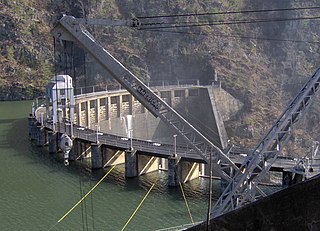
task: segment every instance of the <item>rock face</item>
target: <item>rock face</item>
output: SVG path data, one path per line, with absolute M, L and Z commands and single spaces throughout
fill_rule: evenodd
M 288 188 L 234 211 L 221 216 L 211 221 L 211 226 L 210 230 L 232 231 L 233 230 L 254 231 L 258 230 L 263 231 L 297 231 L 306 230 L 315 231 L 320 230 L 320 197 L 319 193 L 320 187 L 320 175 L 314 178 Z M 206 224 L 202 224 L 186 230 L 191 231 L 206 230 Z

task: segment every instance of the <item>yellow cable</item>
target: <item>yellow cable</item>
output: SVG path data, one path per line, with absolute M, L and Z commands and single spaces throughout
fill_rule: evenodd
M 78 206 L 92 191 L 107 177 L 114 168 L 117 165 L 114 165 L 98 182 L 94 185 L 92 189 L 85 194 L 85 196 L 80 199 L 73 207 L 58 220 L 57 223 L 61 222 L 64 218 Z
M 188 203 L 186 199 L 186 196 L 185 196 L 183 188 L 181 182 L 179 182 L 183 197 L 184 198 L 187 209 L 193 225 L 194 223 L 194 221 L 192 217 Z
M 141 206 L 144 201 L 147 197 L 155 185 L 155 183 L 152 184 L 154 185 L 152 185 L 147 193 L 136 209 L 130 217 L 129 219 L 121 230 L 122 231 L 124 230 L 131 220 Z

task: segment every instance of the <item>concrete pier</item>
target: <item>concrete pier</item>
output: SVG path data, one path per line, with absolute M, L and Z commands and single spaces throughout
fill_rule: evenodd
M 48 143 L 47 134 L 47 133 L 44 127 L 42 126 L 38 126 L 35 128 L 34 129 L 36 133 L 36 145 L 39 146 L 43 146 L 47 144 Z
M 103 167 L 102 156 L 101 149 L 101 145 L 100 145 L 96 143 L 91 143 L 91 168 L 94 169 L 98 169 Z
M 39 126 L 40 125 L 36 118 L 36 117 L 31 114 L 30 114 L 28 118 L 28 131 L 29 137 L 33 142 L 34 140 L 37 146 L 41 146 L 42 145 L 38 143 L 42 141 L 41 139 L 45 139 L 45 136 L 43 137 L 40 136 L 44 134 L 39 134 L 44 131 L 40 131 Z M 44 140 L 43 142 L 45 142 Z
M 136 152 L 135 150 L 126 150 L 125 153 L 125 177 L 128 178 L 137 177 L 138 175 L 138 161 L 137 157 Z
M 31 140 L 35 140 L 36 138 L 35 133 L 34 129 L 35 131 L 35 123 L 37 122 L 34 116 L 33 117 L 31 113 L 28 118 L 28 133 L 29 137 Z
M 282 177 L 282 186 L 284 187 L 288 187 L 292 185 L 293 175 L 293 173 L 291 172 L 285 171 L 281 174 L 283 174 Z
M 170 157 L 168 160 L 168 186 L 173 187 L 178 186 L 181 181 L 181 165 L 179 165 L 180 158 L 178 157 Z
M 58 149 L 58 137 L 57 132 L 52 131 L 48 131 L 48 146 L 49 152 L 50 154 L 57 153 Z

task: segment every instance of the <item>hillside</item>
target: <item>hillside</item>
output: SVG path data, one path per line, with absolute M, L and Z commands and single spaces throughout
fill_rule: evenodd
M 253 146 L 277 117 L 302 84 L 320 65 L 320 51 L 319 46 L 320 34 L 319 19 L 246 24 L 238 24 L 155 30 L 137 30 L 124 27 L 107 27 L 91 26 L 90 30 L 101 44 L 138 76 L 145 81 L 163 81 L 183 79 L 198 79 L 204 84 L 208 84 L 213 78 L 214 72 L 217 72 L 223 88 L 242 101 L 245 105 L 243 110 L 231 120 L 226 122 L 228 135 L 233 142 L 239 145 Z M 33 98 L 42 94 L 43 87 L 53 73 L 63 73 L 62 68 L 65 66 L 61 60 L 54 66 L 54 50 L 50 30 L 61 12 L 67 13 L 79 17 L 126 19 L 136 16 L 192 13 L 199 12 L 211 12 L 302 7 L 319 5 L 319 0 L 313 0 L 303 3 L 291 0 L 270 0 L 267 5 L 263 0 L 202 1 L 196 0 L 187 1 L 179 0 L 158 1 L 104 0 L 48 1 L 3 0 L 5 6 L 1 8 L 1 54 L 0 99 L 5 100 Z M 314 125 L 320 123 L 320 101 L 318 97 L 301 128 L 296 131 L 293 140 L 297 146 L 291 146 L 292 153 L 304 155 L 307 150 L 300 147 L 310 147 L 313 141 L 320 140 L 320 128 Z M 77 60 L 75 69 L 77 86 L 113 83 L 100 67 L 75 47 L 73 53 Z M 196 21 L 196 22 L 227 19 L 232 20 L 250 20 L 268 18 L 285 18 L 319 16 L 319 10 L 305 10 L 301 11 L 269 12 L 261 14 L 243 14 L 200 17 L 191 16 L 174 20 Z M 307 40 L 313 43 L 302 42 Z

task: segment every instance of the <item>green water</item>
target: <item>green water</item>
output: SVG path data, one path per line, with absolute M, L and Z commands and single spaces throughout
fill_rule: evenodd
M 167 172 L 156 172 L 133 179 L 124 179 L 124 165 L 117 166 L 105 180 L 78 206 L 65 218 L 61 222 L 57 222 L 63 215 L 79 201 L 81 197 L 95 185 L 108 169 L 92 172 L 87 169 L 81 168 L 79 164 L 73 162 L 66 168 L 59 157 L 49 155 L 46 147 L 39 148 L 30 143 L 27 133 L 27 116 L 31 107 L 31 102 L 26 101 L 22 102 L 0 102 L 0 152 L 1 160 L 0 175 L 0 231 L 12 230 L 16 231 L 23 230 L 121 230 L 129 218 L 154 182 L 157 183 L 125 230 L 154 230 L 191 223 L 191 219 L 179 188 L 167 188 Z M 205 217 L 207 206 L 207 180 L 199 179 L 184 185 L 185 192 L 194 221 L 199 221 Z M 214 197 L 218 195 L 218 182 L 214 182 Z

